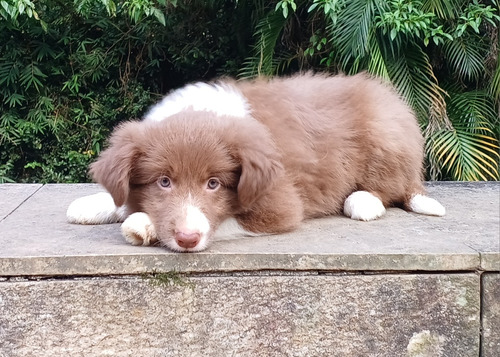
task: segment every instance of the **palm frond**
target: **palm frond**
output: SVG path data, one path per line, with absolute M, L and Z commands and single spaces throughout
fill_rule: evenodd
M 493 98 L 497 107 L 500 107 L 500 58 L 497 57 L 497 63 L 495 71 L 489 84 L 488 92 Z M 500 116 L 500 113 L 497 114 Z
M 434 163 L 446 177 L 455 180 L 474 181 L 478 180 L 499 179 L 499 143 L 493 130 L 498 124 L 498 117 L 494 111 L 491 99 L 485 91 L 468 91 L 470 92 L 458 93 L 450 92 L 450 98 L 448 102 L 448 111 L 453 128 L 439 130 L 432 134 L 427 142 L 426 149 L 429 160 Z
M 392 61 L 388 65 L 389 75 L 391 80 L 401 94 L 415 110 L 419 118 L 431 132 L 438 128 L 449 127 L 449 121 L 446 112 L 445 91 L 438 84 L 428 57 L 418 45 L 413 46 L 409 45 L 404 53 L 400 53 L 399 57 Z
M 479 36 L 475 35 L 465 36 L 457 38 L 452 41 L 447 41 L 443 47 L 443 51 L 452 70 L 465 80 L 478 80 L 485 73 L 485 60 L 488 53 L 488 48 Z
M 434 157 L 434 161 L 438 163 L 442 171 L 453 180 L 464 181 L 474 181 L 491 179 L 495 180 L 499 180 L 498 161 L 499 156 L 498 151 L 498 142 L 491 136 L 475 133 L 468 128 L 458 127 L 451 129 L 445 129 L 435 132 L 429 141 L 426 149 L 428 153 Z M 482 131 L 488 128 L 483 127 L 478 129 Z M 489 128 L 487 131 L 492 132 Z
M 276 12 L 273 10 L 257 24 L 255 33 L 256 43 L 253 49 L 253 55 L 246 59 L 239 73 L 239 78 L 250 78 L 261 75 L 272 76 L 276 71 L 275 51 L 276 51 L 278 41 L 287 21 L 283 16 L 281 12 Z
M 448 105 L 448 112 L 453 123 L 459 123 L 466 127 L 477 128 L 484 126 L 490 129 L 494 129 L 499 120 L 497 115 L 494 109 L 494 105 L 491 98 L 485 90 L 476 90 L 462 93 L 458 93 L 450 91 L 450 99 Z
M 373 31 L 369 43 L 370 52 L 370 56 L 368 64 L 368 71 L 372 74 L 382 78 L 386 80 L 390 80 L 390 78 L 386 62 L 388 62 L 384 55 L 384 52 L 380 46 L 384 45 L 379 42 L 377 37 L 375 31 Z
M 344 56 L 358 58 L 365 56 L 369 53 L 369 40 L 375 26 L 375 21 L 376 11 L 379 1 L 373 0 L 353 0 L 348 3 L 348 6 L 343 7 L 339 13 L 337 23 L 331 27 L 332 37 L 334 44 Z
M 425 0 L 422 4 L 422 10 L 426 12 L 433 13 L 442 19 L 450 20 L 451 19 L 455 19 L 458 15 L 462 6 L 465 2 L 465 0 Z

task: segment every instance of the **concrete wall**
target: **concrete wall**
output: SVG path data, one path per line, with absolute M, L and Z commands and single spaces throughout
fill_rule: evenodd
M 254 274 L 191 277 L 171 286 L 151 284 L 160 280 L 133 277 L 28 281 L 5 281 L 0 284 L 0 305 L 2 324 L 0 330 L 1 356 L 190 356 L 418 356 L 480 356 L 480 279 L 477 274 L 425 275 L 404 274 L 356 275 L 277 274 L 270 275 Z M 498 325 L 490 314 L 491 334 Z M 495 349 L 490 340 L 489 349 Z M 489 352 L 483 356 L 495 356 Z
M 482 356 L 487 357 L 498 357 L 500 354 L 500 275 L 498 274 L 486 273 L 488 274 L 483 274 L 482 295 Z

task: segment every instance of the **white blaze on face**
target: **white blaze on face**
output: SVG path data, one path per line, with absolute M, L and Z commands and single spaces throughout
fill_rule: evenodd
M 180 228 L 179 226 L 181 232 L 188 233 L 194 233 L 192 232 L 200 233 L 202 236 L 207 234 L 210 229 L 210 224 L 208 220 L 202 211 L 197 207 L 193 205 L 188 205 L 186 208 L 186 213 L 184 221 Z
M 177 233 L 181 232 L 186 234 L 199 233 L 200 235 L 200 240 L 196 246 L 192 248 L 185 248 L 180 246 L 175 239 L 171 240 L 170 248 L 177 251 L 189 251 L 191 252 L 204 250 L 207 247 L 209 234 L 211 227 L 209 220 L 199 207 L 191 203 L 191 197 L 189 197 L 188 203 L 183 207 L 180 219 L 176 222 L 174 222 L 175 226 L 174 230 Z

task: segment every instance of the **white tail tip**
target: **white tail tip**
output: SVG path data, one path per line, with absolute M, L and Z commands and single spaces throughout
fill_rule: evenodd
M 445 208 L 436 200 L 427 196 L 419 194 L 415 194 L 411 199 L 409 203 L 409 209 L 413 212 L 420 214 L 436 216 L 444 216 L 446 212 Z

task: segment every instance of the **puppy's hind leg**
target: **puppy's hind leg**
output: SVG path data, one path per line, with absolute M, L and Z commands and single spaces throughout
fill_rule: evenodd
M 344 214 L 348 217 L 355 220 L 370 221 L 378 218 L 385 214 L 386 210 L 382 201 L 376 194 L 366 191 L 356 191 L 347 197 L 344 203 Z

